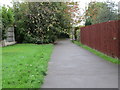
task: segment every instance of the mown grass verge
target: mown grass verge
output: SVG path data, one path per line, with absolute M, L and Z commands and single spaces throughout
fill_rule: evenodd
M 109 61 L 116 64 L 120 64 L 120 60 L 119 60 L 115 58 L 110 57 L 98 51 L 87 46 L 80 43 L 81 42 L 75 41 L 71 41 L 74 43 L 85 49 L 89 51 L 102 58 L 105 60 Z
M 0 46 L 0 90 L 2 89 L 2 48 Z
M 26 44 L 18 44 L 11 46 L 3 47 L 2 51 L 2 84 L 3 88 L 40 88 L 43 83 L 44 79 L 44 77 L 46 74 L 48 63 L 49 60 L 53 49 L 53 45 L 52 44 L 44 45 Z

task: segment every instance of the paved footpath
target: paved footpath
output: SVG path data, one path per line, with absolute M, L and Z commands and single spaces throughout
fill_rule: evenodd
M 48 74 L 45 78 L 45 81 L 42 87 L 43 88 L 118 88 L 118 66 L 102 59 L 88 51 L 74 44 L 69 40 L 60 40 L 55 46 L 51 59 L 49 63 Z

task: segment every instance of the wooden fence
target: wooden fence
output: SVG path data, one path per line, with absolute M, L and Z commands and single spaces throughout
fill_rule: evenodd
M 116 58 L 120 58 L 120 20 L 116 20 L 116 21 L 103 22 L 103 23 L 92 25 L 84 27 L 81 28 L 80 39 L 81 43 L 90 47 L 104 53 L 104 54 L 108 54 L 106 55 Z

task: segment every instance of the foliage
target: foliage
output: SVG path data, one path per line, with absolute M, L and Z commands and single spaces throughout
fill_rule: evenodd
M 110 57 L 100 52 L 89 47 L 85 45 L 84 45 L 81 43 L 77 41 L 73 41 L 73 43 L 74 43 L 89 51 L 98 56 L 104 59 L 105 60 L 109 61 L 116 64 L 120 64 L 120 60 L 119 60 L 115 58 Z
M 114 3 L 108 2 L 107 3 L 107 4 L 103 6 L 101 10 L 100 9 L 99 14 L 97 18 L 95 23 L 107 22 L 108 21 L 113 20 L 117 20 L 117 16 L 118 18 L 117 14 L 117 10 L 115 9 L 114 9 L 116 5 Z
M 73 26 L 79 25 L 78 24 L 82 21 L 81 17 L 82 19 L 81 14 L 81 9 L 79 7 L 79 3 L 77 2 L 67 2 L 68 7 L 69 5 L 68 13 L 69 11 L 72 19 L 71 23 L 73 24 Z
M 71 39 L 76 41 L 80 41 L 80 30 L 81 32 L 80 28 L 85 26 L 79 25 L 81 26 L 77 26 L 73 28 L 72 33 L 73 33 L 71 37 Z
M 89 19 L 86 19 L 85 24 L 85 26 L 92 25 L 92 23 L 91 19 L 87 18 Z
M 120 20 L 120 0 L 118 3 L 118 20 Z
M 51 54 L 53 49 L 53 45 L 51 44 L 44 45 L 26 44 L 19 44 L 15 45 L 6 47 L 3 47 L 2 52 L 3 50 L 2 58 L 3 56 L 2 65 L 2 82 L 3 88 L 40 88 L 43 82 L 44 78 L 44 77 L 46 74 L 48 63 Z
M 69 34 L 67 33 L 61 32 L 58 36 L 59 39 L 69 38 Z
M 36 43 L 50 43 L 55 41 L 60 34 L 61 33 L 69 33 L 69 30 L 71 26 L 70 21 L 70 16 L 68 12 L 66 12 L 67 7 L 66 3 L 58 2 L 57 3 L 53 2 L 30 2 L 26 3 L 14 3 L 15 11 L 15 15 L 16 27 L 15 32 L 16 30 L 16 40 L 19 42 Z
M 2 6 L 0 6 L 0 42 L 2 39 Z
M 2 39 L 4 40 L 6 37 L 6 32 L 8 28 L 9 27 L 14 25 L 14 16 L 13 9 L 12 8 L 3 6 L 2 9 Z
M 99 23 L 104 22 L 111 20 L 116 20 L 117 18 L 117 10 L 113 7 L 117 6 L 112 2 L 90 2 L 87 9 L 86 10 L 85 16 L 86 22 L 85 24 L 88 25 Z
M 78 37 L 79 36 L 77 32 L 79 31 L 80 27 L 80 26 L 76 27 L 75 26 L 74 33 L 74 37 L 76 41 Z
M 15 21 L 15 25 L 14 30 L 15 28 L 15 39 L 18 43 L 22 43 L 23 41 L 23 39 L 24 41 L 26 36 L 26 38 L 29 37 L 25 34 L 27 34 L 27 22 L 29 22 L 29 17 L 28 19 L 27 15 L 29 11 L 28 5 L 29 4 L 25 3 L 14 2 L 14 7 Z

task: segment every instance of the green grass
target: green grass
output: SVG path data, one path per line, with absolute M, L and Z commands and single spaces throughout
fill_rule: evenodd
M 46 74 L 48 63 L 49 60 L 53 49 L 53 45 L 51 44 L 42 45 L 28 44 L 18 44 L 16 45 L 4 47 L 2 50 L 3 50 L 2 57 L 3 55 L 2 62 L 2 82 L 3 88 L 40 88 L 43 83 L 44 79 L 44 77 Z
M 2 48 L 0 46 L 0 90 L 2 89 Z
M 89 51 L 102 58 L 105 60 L 109 61 L 116 64 L 120 64 L 120 60 L 119 60 L 115 58 L 110 57 L 98 51 L 87 46 L 80 43 L 81 42 L 75 41 L 71 41 L 76 44 Z

